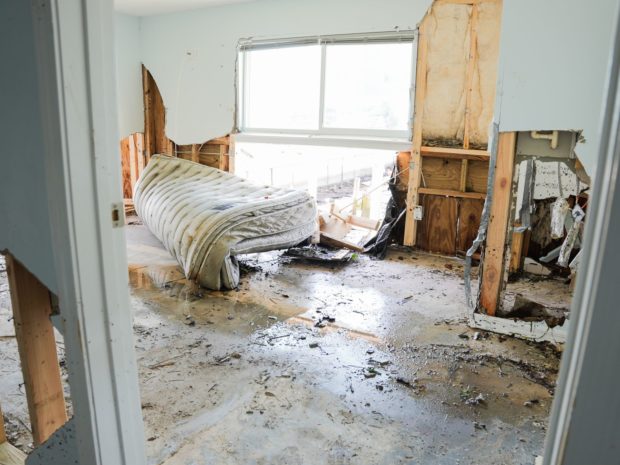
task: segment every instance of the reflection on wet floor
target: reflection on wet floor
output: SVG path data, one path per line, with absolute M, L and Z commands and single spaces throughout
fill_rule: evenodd
M 128 249 L 135 330 L 150 463 L 176 464 L 292 464 L 456 464 L 531 464 L 542 448 L 559 357 L 551 348 L 469 329 L 463 323 L 465 315 L 462 292 L 462 263 L 458 260 L 413 253 L 404 249 L 392 249 L 384 262 L 365 257 L 341 266 L 308 264 L 272 252 L 248 257 L 239 290 L 213 293 L 186 281 L 177 265 L 143 226 L 128 227 Z

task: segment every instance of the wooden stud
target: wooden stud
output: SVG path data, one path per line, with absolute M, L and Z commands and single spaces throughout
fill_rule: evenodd
M 127 199 L 131 198 L 132 194 L 131 171 L 131 166 L 130 151 L 129 147 L 130 143 L 130 137 L 126 137 L 120 141 L 121 161 L 122 174 L 123 194 L 123 198 Z
M 152 94 L 150 82 L 150 74 L 144 65 L 142 65 L 143 102 L 144 106 L 144 148 L 147 161 L 155 153 L 155 147 L 154 128 L 152 110 Z
M 4 425 L 4 418 L 2 412 L 1 405 L 0 407 L 0 444 L 6 443 L 7 439 L 5 428 Z
M 17 341 L 20 357 L 32 430 L 34 444 L 38 446 L 67 421 L 66 409 L 53 327 L 50 318 L 52 310 L 48 289 L 19 262 L 7 253 L 6 261 Z
M 477 38 L 478 16 L 478 5 L 473 3 L 469 22 L 470 34 L 470 44 L 468 60 L 466 71 L 466 76 L 465 80 L 466 90 L 465 115 L 463 141 L 463 149 L 469 149 L 471 132 L 471 110 L 474 81 L 474 76 L 477 63 Z
M 461 162 L 460 181 L 459 189 L 463 192 L 466 192 L 467 181 L 468 169 L 468 160 L 464 158 Z
M 445 158 L 474 160 L 481 161 L 488 161 L 490 157 L 489 153 L 484 150 L 467 149 L 443 147 L 433 147 L 423 146 L 421 149 L 421 153 L 423 157 Z
M 132 194 L 139 175 L 137 153 L 134 138 L 131 136 L 127 138 L 128 142 L 129 150 L 130 174 L 131 186 L 131 195 L 127 198 L 132 198 Z
M 198 163 L 199 163 L 199 145 L 197 144 L 192 144 L 191 149 L 191 161 Z
M 414 246 L 416 242 L 417 230 L 417 226 L 413 212 L 419 202 L 419 194 L 418 190 L 421 182 L 421 162 L 422 130 L 423 112 L 425 100 L 427 80 L 427 56 L 428 50 L 426 21 L 423 21 L 419 28 L 418 57 L 417 57 L 413 131 L 411 160 L 409 166 L 409 172 L 408 189 L 406 201 L 406 213 L 404 239 L 404 244 L 408 246 Z
M 443 189 L 425 188 L 420 187 L 418 190 L 419 194 L 431 195 L 449 197 L 459 198 L 476 199 L 482 199 L 482 200 L 486 198 L 486 193 L 470 192 L 463 192 L 456 190 Z
M 144 148 L 144 137 L 143 133 L 134 133 L 134 141 L 138 162 L 138 176 L 140 176 L 147 162 L 145 157 Z
M 228 153 L 228 145 L 222 144 L 219 149 L 219 164 L 218 168 L 223 171 L 227 171 L 228 159 L 227 161 Z
M 524 232 L 513 232 L 512 237 L 510 251 L 511 254 L 509 268 L 509 272 L 512 273 L 519 272 L 521 269 Z M 517 227 L 521 224 L 516 224 L 513 226 Z
M 511 132 L 500 133 L 498 143 L 493 192 L 486 242 L 481 280 L 480 305 L 488 315 L 495 315 L 498 305 L 504 270 L 506 243 L 511 201 L 516 141 L 516 132 Z

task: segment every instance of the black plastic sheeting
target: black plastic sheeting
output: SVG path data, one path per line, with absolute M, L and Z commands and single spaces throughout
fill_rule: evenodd
M 399 206 L 396 200 L 397 196 L 396 186 L 397 180 L 397 167 L 395 166 L 392 171 L 391 178 L 388 184 L 390 190 L 391 196 L 386 207 L 385 218 L 376 236 L 367 243 L 363 251 L 379 259 L 384 259 L 386 255 L 388 246 L 392 243 L 396 242 L 400 243 L 404 230 L 404 222 L 406 206 Z

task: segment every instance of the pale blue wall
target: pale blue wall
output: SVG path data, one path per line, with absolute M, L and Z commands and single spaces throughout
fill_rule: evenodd
M 500 50 L 500 63 L 495 118 L 499 121 L 500 131 L 541 130 L 551 129 L 582 130 L 586 142 L 577 146 L 577 153 L 589 174 L 594 175 L 598 146 L 598 133 L 612 33 L 618 0 L 600 0 L 593 2 L 582 0 L 504 0 Z
M 143 132 L 144 124 L 141 70 L 140 37 L 140 25 L 141 21 L 139 17 L 115 13 L 115 38 L 117 90 L 119 135 L 122 138 L 136 132 Z
M 256 2 L 234 4 L 178 13 L 142 17 L 142 58 L 157 82 L 167 108 L 167 135 L 178 143 L 196 143 L 229 133 L 234 126 L 236 49 L 239 39 L 251 37 L 291 37 L 324 34 L 332 34 L 415 29 L 430 5 L 431 0 L 264 0 Z
M 57 282 L 54 272 L 54 264 L 45 172 L 45 163 L 42 122 L 39 105 L 39 97 L 33 28 L 30 2 L 21 0 L 2 0 L 0 4 L 0 55 L 2 62 L 0 77 L 0 133 L 2 141 L 0 148 L 0 250 L 8 250 L 49 288 L 55 291 Z

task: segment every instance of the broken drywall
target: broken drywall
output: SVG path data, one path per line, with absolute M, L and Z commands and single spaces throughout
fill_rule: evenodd
M 8 250 L 50 289 L 55 291 L 57 282 L 55 274 L 45 169 L 45 154 L 39 92 L 32 12 L 30 3 L 19 0 L 0 1 L 0 54 L 3 58 L 4 69 L 11 72 L 0 72 L 0 86 L 2 90 L 2 104 L 0 108 L 0 121 L 3 137 L 2 169 L 0 169 L 0 251 Z
M 371 32 L 415 29 L 431 4 L 431 0 L 392 0 L 380 2 L 373 0 L 315 0 L 311 1 L 291 0 L 265 0 L 258 2 L 218 6 L 180 13 L 152 16 L 141 18 L 141 46 L 143 62 L 153 75 L 161 91 L 167 110 L 167 136 L 180 145 L 211 139 L 230 132 L 234 125 L 237 46 L 239 39 L 250 37 L 290 37 L 329 34 Z
M 140 45 L 140 18 L 117 13 L 114 17 L 115 29 L 116 86 L 118 111 L 119 138 L 123 138 L 131 134 L 144 131 L 144 122 L 142 88 Z
M 577 0 L 550 0 L 543 2 L 533 0 L 505 1 L 502 24 L 499 74 L 495 118 L 499 121 L 500 131 L 527 131 L 541 128 L 582 129 L 585 140 L 577 144 L 576 152 L 589 175 L 593 177 L 598 153 L 598 136 L 609 51 L 615 14 L 618 4 L 617 0 L 604 0 L 594 3 Z M 584 25 L 588 25 L 586 34 Z

